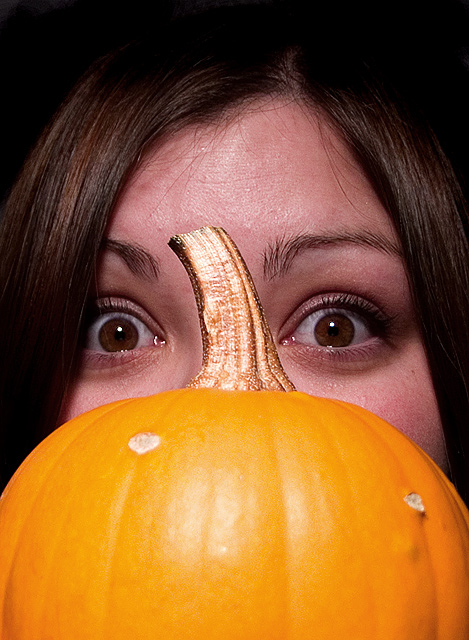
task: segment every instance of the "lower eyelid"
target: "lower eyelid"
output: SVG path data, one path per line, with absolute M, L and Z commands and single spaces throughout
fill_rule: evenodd
M 380 338 L 374 337 L 365 343 L 343 348 L 326 347 L 296 343 L 294 339 L 286 339 L 280 343 L 281 351 L 281 359 L 287 358 L 305 371 L 309 370 L 316 370 L 318 366 L 330 369 L 335 375 L 343 368 L 344 373 L 354 372 L 366 369 L 379 358 L 383 358 L 386 351 L 386 346 Z
M 80 367 L 98 370 L 104 370 L 122 366 L 137 366 L 142 363 L 145 363 L 149 357 L 153 358 L 155 353 L 155 347 L 157 347 L 156 351 L 165 346 L 165 341 L 157 342 L 154 346 L 142 347 L 132 350 L 111 352 L 90 350 L 85 348 L 81 353 L 81 358 Z

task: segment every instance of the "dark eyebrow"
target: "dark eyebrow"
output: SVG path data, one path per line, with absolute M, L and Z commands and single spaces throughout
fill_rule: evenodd
M 286 275 L 293 261 L 299 253 L 309 249 L 316 249 L 346 244 L 359 245 L 380 251 L 392 256 L 402 257 L 400 248 L 385 236 L 365 231 L 347 232 L 328 235 L 324 234 L 315 235 L 305 234 L 288 239 L 280 238 L 268 247 L 264 253 L 264 275 L 266 279 L 272 279 Z
M 158 260 L 155 258 L 139 245 L 127 243 L 112 239 L 106 238 L 102 241 L 101 249 L 111 251 L 119 256 L 125 263 L 132 273 L 142 278 L 158 278 L 160 269 Z

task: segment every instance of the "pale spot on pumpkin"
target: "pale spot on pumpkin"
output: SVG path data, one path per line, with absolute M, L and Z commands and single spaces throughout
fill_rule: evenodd
M 142 432 L 135 435 L 129 440 L 128 445 L 131 450 L 140 455 L 147 453 L 155 449 L 159 446 L 161 442 L 161 438 L 157 434 L 150 432 Z
M 410 507 L 423 514 L 425 514 L 426 510 L 420 495 L 416 493 L 409 493 L 404 499 L 405 501 Z

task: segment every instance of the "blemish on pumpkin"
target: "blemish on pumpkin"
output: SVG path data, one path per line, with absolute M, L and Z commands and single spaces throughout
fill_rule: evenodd
M 426 510 L 420 495 L 416 493 L 409 493 L 404 499 L 405 501 L 410 507 L 423 514 L 425 514 Z
M 155 449 L 159 446 L 161 442 L 161 438 L 157 434 L 150 432 L 142 432 L 135 435 L 129 440 L 128 445 L 131 450 L 140 455 L 144 454 L 151 451 Z

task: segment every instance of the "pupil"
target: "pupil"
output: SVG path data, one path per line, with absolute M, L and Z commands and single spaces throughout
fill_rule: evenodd
M 117 341 L 124 341 L 126 338 L 125 331 L 122 326 L 118 326 L 120 327 L 117 327 L 115 332 L 115 336 L 114 336 Z
M 329 324 L 328 331 L 328 335 L 332 337 L 334 337 L 338 336 L 339 332 L 339 328 L 338 327 L 334 321 L 330 321 Z

